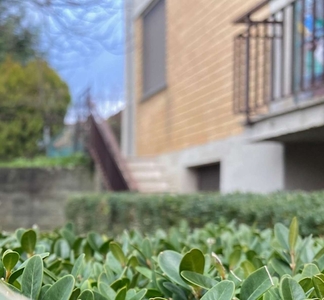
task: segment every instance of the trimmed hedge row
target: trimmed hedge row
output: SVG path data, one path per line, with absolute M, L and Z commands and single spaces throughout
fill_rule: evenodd
M 78 231 L 83 232 L 91 230 L 116 234 L 121 232 L 125 229 L 131 229 L 136 228 L 143 232 L 152 232 L 157 229 L 167 229 L 178 224 L 185 219 L 192 228 L 202 227 L 209 222 L 218 222 L 235 220 L 239 223 L 245 223 L 251 225 L 255 224 L 260 228 L 272 228 L 278 221 L 288 226 L 293 217 L 297 215 L 300 225 L 300 231 L 303 236 L 311 234 L 324 235 L 324 192 L 306 193 L 302 192 L 286 193 L 281 192 L 267 195 L 253 194 L 243 194 L 239 193 L 224 195 L 214 193 L 181 195 L 164 194 L 160 195 L 149 195 L 126 193 L 113 193 L 75 196 L 67 200 L 66 211 L 67 219 L 75 224 Z

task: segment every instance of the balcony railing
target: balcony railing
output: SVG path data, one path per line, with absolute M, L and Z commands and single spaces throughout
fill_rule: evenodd
M 246 24 L 246 30 L 234 38 L 234 112 L 243 113 L 247 116 L 247 123 L 253 122 L 255 116 L 266 114 L 281 107 L 292 106 L 304 101 L 324 95 L 324 0 L 315 0 L 273 1 L 265 0 L 234 22 Z M 254 15 L 262 14 L 262 9 L 271 10 L 270 16 L 257 20 Z M 283 102 L 282 106 L 278 105 Z

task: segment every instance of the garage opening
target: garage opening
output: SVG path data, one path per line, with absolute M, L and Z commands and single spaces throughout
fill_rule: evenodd
M 200 191 L 219 191 L 220 189 L 220 171 L 221 167 L 219 162 L 217 163 L 216 163 L 200 166 L 190 168 L 193 172 L 196 178 L 197 186 L 197 190 Z
M 298 190 L 311 191 L 324 189 L 324 143 L 289 143 L 285 145 L 285 190 Z

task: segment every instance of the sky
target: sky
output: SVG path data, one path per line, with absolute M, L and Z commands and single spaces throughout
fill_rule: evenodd
M 49 25 L 44 36 L 45 45 L 49 45 L 45 50 L 51 65 L 68 84 L 74 105 L 80 101 L 80 95 L 89 87 L 91 91 L 92 99 L 96 104 L 98 109 L 103 117 L 107 117 L 117 112 L 123 107 L 124 73 L 124 25 L 123 0 L 105 0 L 108 7 L 97 7 L 95 12 L 91 12 L 81 18 L 88 19 L 92 19 L 95 26 L 90 27 L 74 26 L 76 22 L 82 23 L 71 12 L 67 11 L 63 19 L 64 20 L 70 19 L 71 23 L 76 31 L 79 30 L 78 34 L 72 38 L 67 34 L 62 33 L 62 28 L 58 28 L 57 23 L 53 20 L 47 20 Z M 66 123 L 72 123 L 75 118 L 73 111 L 71 108 L 66 118 Z

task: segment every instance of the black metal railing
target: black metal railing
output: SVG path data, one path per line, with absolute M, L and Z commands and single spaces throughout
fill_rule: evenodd
M 259 4 L 234 22 L 246 24 L 246 30 L 234 38 L 234 112 L 246 114 L 247 123 L 251 122 L 254 116 L 268 113 L 277 102 L 285 100 L 293 105 L 302 101 L 306 101 L 315 97 L 324 95 L 324 0 L 298 0 L 292 1 L 282 7 L 278 7 L 269 17 L 256 20 L 252 18 L 257 12 L 265 7 L 273 9 L 269 0 L 264 0 Z

